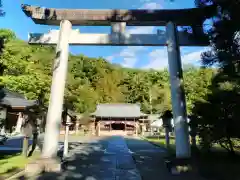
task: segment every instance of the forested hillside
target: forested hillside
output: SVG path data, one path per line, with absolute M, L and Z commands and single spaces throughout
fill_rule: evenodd
M 169 77 L 167 70 L 158 71 L 152 70 L 127 69 L 120 66 L 111 64 L 104 59 L 100 58 L 92 58 L 81 55 L 69 55 L 69 67 L 67 83 L 65 94 L 66 103 L 74 110 L 81 113 L 94 111 L 97 103 L 117 102 L 140 103 L 142 108 L 143 112 L 148 113 L 152 110 L 153 113 L 159 113 L 171 108 Z M 1 79 L 1 83 L 11 90 L 23 93 L 30 99 L 37 99 L 40 94 L 44 93 L 44 102 L 47 103 L 50 91 L 52 64 L 55 54 L 55 47 L 31 46 L 21 40 L 16 38 L 15 34 L 11 31 L 2 29 L 0 35 L 4 40 L 4 44 L 0 61 L 5 66 L 5 70 Z M 203 100 L 209 90 L 214 72 L 212 69 L 200 69 L 191 67 L 184 70 L 185 87 L 187 98 L 187 107 L 190 114 L 195 101 Z

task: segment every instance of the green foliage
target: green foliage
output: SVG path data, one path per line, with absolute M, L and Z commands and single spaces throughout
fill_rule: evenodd
M 240 104 L 239 94 L 240 90 L 239 86 L 240 84 L 240 68 L 239 57 L 240 53 L 239 48 L 240 47 L 239 40 L 239 14 L 240 4 L 239 0 L 196 0 L 196 5 L 199 7 L 206 6 L 210 4 L 215 5 L 217 9 L 214 16 L 211 20 L 212 24 L 206 34 L 210 37 L 211 49 L 202 54 L 202 62 L 205 67 L 213 65 L 217 65 L 219 68 L 217 76 L 215 76 L 210 87 L 207 96 L 203 99 L 206 101 L 196 101 L 194 107 L 193 113 L 195 118 L 195 124 L 198 124 L 198 132 L 202 142 L 205 147 L 211 147 L 212 143 L 217 143 L 232 153 L 234 152 L 234 144 L 232 139 L 236 138 L 240 138 L 239 130 L 240 122 L 238 118 L 240 114 L 238 108 Z
M 1 78 L 1 83 L 11 90 L 19 92 L 25 94 L 26 97 L 30 99 L 37 99 L 41 92 L 44 91 L 46 95 L 49 94 L 50 82 L 51 79 L 49 70 L 51 65 L 50 58 L 53 59 L 54 55 L 53 50 L 51 53 L 51 49 L 35 46 L 37 47 L 30 46 L 26 43 L 15 38 L 11 38 L 8 42 L 6 42 L 1 56 L 0 57 L 0 62 L 5 68 L 3 76 Z M 49 99 L 45 96 L 45 100 Z M 4 33 L 7 34 L 12 34 L 10 33 Z
M 7 42 L 10 40 L 16 39 L 16 36 L 14 32 L 8 29 L 0 29 L 0 39 L 4 39 L 6 43 Z
M 196 101 L 193 111 L 194 116 L 194 120 L 198 127 L 198 133 L 201 139 L 202 146 L 206 148 L 210 148 L 214 143 L 217 143 L 226 149 L 231 153 L 234 153 L 235 143 L 231 140 L 236 138 L 240 138 L 239 128 L 240 126 L 239 116 L 240 96 L 239 86 L 238 85 L 226 80 L 222 81 L 224 79 L 223 74 L 219 73 L 213 80 L 213 82 L 210 87 L 208 95 L 205 97 L 205 101 Z
M 184 85 L 185 89 L 186 99 L 188 114 L 191 115 L 192 113 L 192 108 L 194 108 L 194 103 L 197 101 L 203 102 L 205 101 L 205 97 L 211 92 L 210 87 L 212 83 L 212 78 L 216 73 L 214 70 L 210 69 L 202 69 L 190 68 L 184 71 Z
M 68 75 L 65 93 L 65 102 L 70 109 L 80 113 L 90 113 L 94 111 L 97 103 L 140 103 L 144 113 L 161 113 L 167 110 L 171 110 L 171 97 L 169 81 L 169 75 L 167 70 L 158 71 L 152 70 L 143 70 L 123 68 L 118 65 L 111 64 L 101 58 L 91 58 L 80 55 L 69 55 Z M 40 95 L 46 106 L 48 102 L 50 92 L 52 69 L 52 64 L 55 54 L 54 47 L 30 46 L 25 42 L 17 39 L 11 31 L 4 30 L 0 30 L 0 35 L 6 38 L 4 48 L 0 57 L 0 63 L 6 67 L 0 82 L 11 90 L 23 93 L 28 99 L 38 99 Z M 190 114 L 193 106 L 193 102 L 197 99 L 201 99 L 208 91 L 208 87 L 213 75 L 213 70 L 209 69 L 187 68 L 184 74 L 186 80 L 185 82 L 187 95 L 188 109 Z
M 207 34 L 210 38 L 211 42 L 211 49 L 208 51 L 202 54 L 203 60 L 204 65 L 208 66 L 209 65 L 217 64 L 225 74 L 231 75 L 239 78 L 239 70 L 240 65 L 239 60 L 239 34 L 240 26 L 238 22 L 240 21 L 239 14 L 240 4 L 239 0 L 196 0 L 197 4 L 200 4 L 200 6 L 206 6 L 210 4 L 213 4 L 218 7 L 214 16 L 211 20 L 213 24 L 208 31 Z

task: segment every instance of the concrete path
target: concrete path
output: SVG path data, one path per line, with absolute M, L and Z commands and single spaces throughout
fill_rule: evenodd
M 188 173 L 190 174 L 182 175 L 171 175 L 168 171 L 165 165 L 164 160 L 164 156 L 165 158 L 167 151 L 163 148 L 161 148 L 139 138 L 126 137 L 125 139 L 127 143 L 128 147 L 132 152 L 132 154 L 135 160 L 136 166 L 141 174 L 142 180 L 204 180 L 203 178 L 199 177 L 199 175 Z
M 102 137 L 99 139 L 92 139 L 87 142 L 83 142 L 74 148 L 72 151 L 73 156 L 70 158 L 65 171 L 59 174 L 46 174 L 43 176 L 34 179 L 58 179 L 71 180 L 75 179 L 90 180 L 141 180 L 141 177 L 135 165 L 135 163 L 125 141 L 123 137 L 117 136 L 111 137 Z
M 114 167 L 115 175 L 115 179 L 118 180 L 141 180 L 141 177 L 139 172 L 137 169 L 130 150 L 129 150 L 127 145 L 125 141 L 122 137 L 118 136 L 114 137 L 111 137 L 108 142 L 107 149 L 106 147 L 105 152 L 103 158 L 108 159 L 112 159 L 115 164 Z
M 172 176 L 167 170 L 164 164 L 164 157 L 166 153 L 165 149 L 155 146 L 150 143 L 139 138 L 116 136 L 106 137 L 96 137 L 92 138 L 88 137 L 78 137 L 79 140 L 75 139 L 71 144 L 73 146 L 71 152 L 72 155 L 67 164 L 65 170 L 60 173 L 48 173 L 43 176 L 34 178 L 32 179 L 47 180 L 49 179 L 70 180 L 78 179 L 83 180 L 194 180 L 199 180 L 199 176 Z

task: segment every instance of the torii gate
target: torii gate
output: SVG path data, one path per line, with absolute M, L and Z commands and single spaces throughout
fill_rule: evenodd
M 29 44 L 57 44 L 51 90 L 50 101 L 48 111 L 46 129 L 43 152 L 42 156 L 45 158 L 53 158 L 56 156 L 59 134 L 59 128 L 61 116 L 67 70 L 68 63 L 69 45 L 80 45 L 121 46 L 167 46 L 170 77 L 172 105 L 175 124 L 176 144 L 176 154 L 177 158 L 187 158 L 191 156 L 188 130 L 187 125 L 187 120 L 186 105 L 183 85 L 182 80 L 182 73 L 180 51 L 179 46 L 204 46 L 209 45 L 208 38 L 202 32 L 201 26 L 204 20 L 213 16 L 215 6 L 211 6 L 203 8 L 198 8 L 175 10 L 107 10 L 57 9 L 36 7 L 23 4 L 22 8 L 25 14 L 30 17 L 36 24 L 55 25 L 60 26 L 60 30 L 53 30 L 45 34 L 33 33 L 29 33 Z M 125 33 L 125 26 L 166 26 L 166 32 L 160 31 L 156 34 L 129 34 Z M 82 34 L 78 31 L 72 30 L 72 26 L 112 26 L 111 34 Z M 193 27 L 193 33 L 182 32 L 178 32 L 176 26 L 189 26 Z

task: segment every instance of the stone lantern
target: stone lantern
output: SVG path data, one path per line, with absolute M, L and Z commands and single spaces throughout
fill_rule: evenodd
M 169 134 L 169 133 L 172 129 L 171 123 L 171 119 L 173 118 L 172 112 L 169 110 L 168 110 L 162 115 L 163 125 L 164 129 L 165 127 L 165 133 L 166 147 L 169 148 L 170 141 Z

